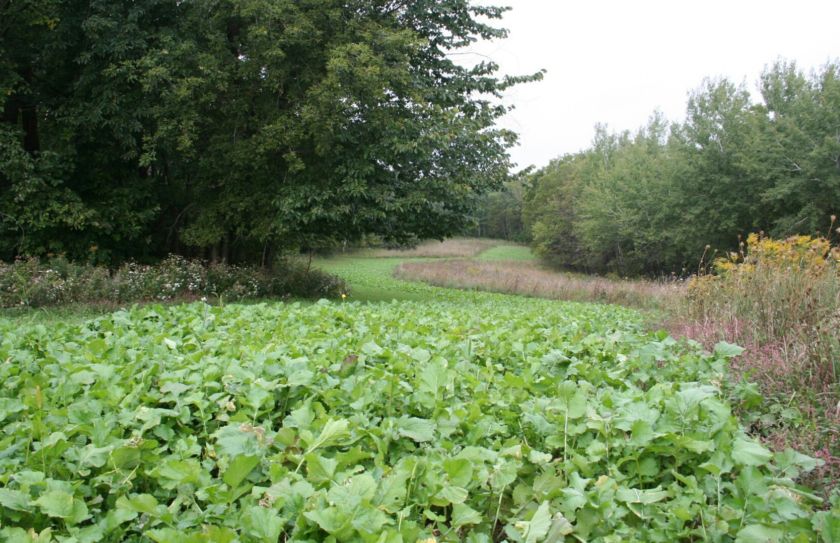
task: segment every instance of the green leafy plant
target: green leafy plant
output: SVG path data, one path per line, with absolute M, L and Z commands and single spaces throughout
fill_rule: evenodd
M 740 349 L 722 343 L 712 352 L 643 331 L 639 314 L 627 309 L 420 287 L 418 291 L 438 300 L 374 304 L 349 303 L 147 306 L 87 320 L 46 325 L 0 320 L 0 537 L 12 541 L 241 541 L 502 541 L 730 540 L 757 541 L 771 539 L 830 541 L 837 528 L 838 504 L 824 504 L 796 479 L 820 462 L 792 451 L 774 453 L 747 435 L 732 413 L 726 367 Z

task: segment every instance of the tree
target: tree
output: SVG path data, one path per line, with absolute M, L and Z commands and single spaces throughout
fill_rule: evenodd
M 495 239 L 502 239 L 520 242 L 528 241 L 523 222 L 523 202 L 525 187 L 521 179 L 506 183 L 502 190 L 486 194 L 480 200 L 475 213 L 475 225 L 471 231 L 475 236 Z
M 636 134 L 611 134 L 599 126 L 591 148 L 555 161 L 533 175 L 523 211 L 537 253 L 562 266 L 587 271 L 655 275 L 696 270 L 702 258 L 738 249 L 739 239 L 751 232 L 764 231 L 780 237 L 796 234 L 823 234 L 840 206 L 840 67 L 830 63 L 808 78 L 791 63 L 778 63 L 766 70 L 761 79 L 762 102 L 754 102 L 747 90 L 726 80 L 706 80 L 689 98 L 685 121 L 669 125 L 658 113 Z
M 216 0 L 205 2 L 146 0 L 129 3 L 99 0 L 83 10 L 79 1 L 55 0 L 48 4 L 32 1 L 18 16 L 31 22 L 15 26 L 3 40 L 10 52 L 28 41 L 33 51 L 27 61 L 37 75 L 31 84 L 16 83 L 4 73 L 4 86 L 15 89 L 5 103 L 33 96 L 42 140 L 39 150 L 28 149 L 20 115 L 4 124 L 1 204 L 4 236 L 20 228 L 26 231 L 25 241 L 2 246 L 3 256 L 62 250 L 80 258 L 95 246 L 102 258 L 157 257 L 172 251 L 235 259 L 263 259 L 277 249 L 318 246 L 374 233 L 390 240 L 447 236 L 466 227 L 477 198 L 510 179 L 508 150 L 516 135 L 493 125 L 507 109 L 497 101 L 506 88 L 541 76 L 499 77 L 494 63 L 463 66 L 453 61 L 450 53 L 476 40 L 503 37 L 506 32 L 489 24 L 501 18 L 504 9 L 472 5 L 465 0 L 300 0 Z M 29 216 L 29 210 L 47 210 L 60 204 L 73 212 L 39 213 L 40 219 Z M 22 190 L 36 179 L 51 190 Z M 4 17 L 21 4 L 3 3 Z M 40 24 L 45 6 L 52 10 L 47 23 Z M 7 73 L 19 73 L 24 62 Z
M 762 194 L 762 202 L 774 210 L 771 233 L 778 236 L 786 236 L 798 232 L 824 232 L 829 216 L 840 210 L 840 66 L 830 63 L 807 78 L 793 63 L 778 62 L 763 73 L 760 86 L 764 105 L 765 116 L 762 124 L 764 155 L 769 187 Z

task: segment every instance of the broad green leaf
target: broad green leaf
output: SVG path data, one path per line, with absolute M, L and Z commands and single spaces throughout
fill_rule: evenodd
M 425 442 L 432 441 L 435 436 L 435 425 L 433 421 L 414 417 L 403 417 L 397 421 L 398 432 L 401 436 L 409 438 L 417 442 Z
M 718 356 L 725 358 L 730 358 L 735 357 L 740 355 L 744 352 L 744 348 L 737 345 L 721 341 L 714 346 L 714 353 Z
M 452 526 L 455 528 L 459 528 L 463 526 L 481 524 L 483 520 L 482 515 L 467 505 L 462 503 L 457 503 L 453 505 L 452 514 Z
M 317 524 L 321 529 L 330 534 L 339 534 L 342 530 L 346 531 L 352 517 L 347 513 L 335 507 L 328 507 L 305 512 L 304 516 L 308 519 Z
M 527 528 L 525 532 L 525 543 L 536 543 L 543 540 L 547 535 L 551 527 L 552 521 L 548 502 L 544 501 L 539 507 L 532 518 L 527 524 Z
M 231 457 L 235 457 L 243 455 L 253 456 L 257 456 L 262 453 L 263 447 L 260 442 L 259 434 L 254 428 L 249 425 L 235 424 L 230 424 L 219 429 L 216 433 L 216 450 L 220 453 Z
M 331 419 L 326 422 L 318 437 L 309 447 L 308 452 L 313 451 L 318 448 L 331 446 L 349 435 L 349 422 L 345 419 L 341 419 L 335 420 Z
M 37 533 L 34 529 L 27 530 L 17 527 L 5 527 L 0 530 L 0 539 L 6 543 L 49 543 L 53 541 L 52 532 L 52 528 L 46 528 Z
M 835 543 L 840 540 L 840 513 L 835 506 L 834 510 L 826 511 L 821 511 L 815 514 L 812 520 L 812 524 L 819 534 L 822 543 Z
M 233 459 L 223 475 L 223 479 L 226 484 L 233 488 L 239 486 L 242 482 L 253 470 L 260 462 L 259 456 L 238 456 Z
M 53 490 L 45 493 L 36 500 L 34 504 L 40 507 L 41 511 L 45 514 L 51 517 L 56 517 L 66 519 L 71 518 L 74 513 L 74 498 L 72 494 L 57 490 Z
M 752 524 L 746 526 L 738 531 L 736 538 L 736 543 L 774 543 L 783 541 L 784 534 L 781 530 L 758 524 Z
M 154 496 L 147 494 L 139 494 L 128 497 L 121 497 L 118 499 L 116 504 L 119 509 L 123 509 L 139 513 L 144 513 L 150 515 L 155 515 L 157 510 L 158 503 Z
M 315 453 L 311 453 L 305 456 L 307 471 L 309 480 L 315 483 L 322 483 L 332 481 L 338 467 L 338 461 L 332 458 L 328 458 Z
M 172 459 L 164 462 L 155 470 L 158 476 L 170 480 L 179 484 L 192 483 L 198 483 L 201 475 L 201 465 L 195 460 L 176 460 Z
M 667 498 L 669 494 L 659 488 L 642 490 L 633 488 L 621 487 L 616 491 L 616 499 L 623 502 L 630 503 L 648 504 L 658 502 Z
M 366 506 L 355 514 L 351 522 L 352 526 L 361 534 L 372 535 L 381 533 L 383 527 L 388 524 L 392 523 L 391 519 L 383 512 L 370 506 Z
M 463 503 L 469 495 L 467 490 L 463 488 L 449 485 L 445 485 L 435 496 L 435 498 L 440 501 L 444 502 L 444 504 L 454 504 Z
M 574 533 L 574 527 L 562 513 L 556 512 L 552 518 L 551 526 L 549 532 L 546 536 L 545 541 L 547 543 L 557 543 L 565 541 L 565 536 Z
M 738 464 L 750 466 L 758 466 L 766 464 L 772 457 L 772 452 L 762 446 L 756 441 L 744 438 L 738 438 L 733 442 L 731 455 L 733 460 Z
M 30 497 L 26 494 L 20 491 L 3 488 L 0 488 L 0 506 L 17 511 L 31 511 L 32 507 L 30 505 Z
M 580 388 L 578 384 L 572 381 L 565 381 L 559 385 L 556 394 L 561 408 L 565 416 L 571 419 L 576 419 L 583 416 L 586 412 L 587 400 L 585 391 Z
M 472 462 L 464 458 L 454 458 L 445 460 L 443 464 L 444 469 L 450 482 L 457 486 L 466 487 L 470 482 L 472 480 L 474 471 Z
M 285 523 L 284 519 L 273 509 L 257 506 L 251 506 L 243 509 L 240 519 L 243 531 L 256 541 L 260 541 L 264 543 L 277 543 L 283 531 L 283 527 Z

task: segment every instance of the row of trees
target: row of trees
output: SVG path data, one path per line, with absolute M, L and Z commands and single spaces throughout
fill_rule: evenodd
M 417 238 L 439 238 L 464 229 L 477 197 L 509 180 L 509 149 L 516 135 L 494 127 L 495 120 L 508 110 L 496 100 L 507 87 L 541 76 L 500 77 L 493 62 L 463 66 L 450 53 L 479 39 L 503 38 L 505 31 L 493 26 L 505 9 L 473 5 L 467 0 L 135 0 L 0 0 L 0 259 L 60 252 L 77 259 L 114 263 L 130 258 L 152 260 L 171 252 L 218 259 L 267 261 L 275 250 L 322 246 L 374 234 L 393 241 Z
M 696 270 L 703 256 L 738 249 L 739 237 L 758 230 L 781 238 L 797 233 L 827 233 L 831 215 L 840 211 L 840 66 L 834 62 L 807 76 L 792 63 L 780 62 L 765 70 L 760 80 L 760 100 L 754 101 L 746 88 L 725 80 L 708 80 L 689 97 L 685 121 L 671 124 L 657 113 L 637 133 L 611 133 L 600 125 L 590 149 L 559 158 L 532 175 L 522 206 L 525 226 L 538 253 L 562 266 L 589 272 L 615 272 L 623 275 L 677 273 Z
M 529 242 L 529 236 L 523 220 L 523 201 L 526 190 L 521 177 L 506 184 L 501 190 L 488 193 L 481 197 L 474 213 L 474 223 L 466 233 L 472 236 L 495 239 L 500 239 L 518 242 Z

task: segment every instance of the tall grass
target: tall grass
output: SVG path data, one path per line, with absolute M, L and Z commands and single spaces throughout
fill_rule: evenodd
M 660 309 L 666 305 L 673 305 L 675 298 L 681 295 L 682 289 L 679 284 L 644 280 L 615 280 L 599 277 L 562 273 L 543 269 L 534 263 L 526 261 L 445 260 L 428 262 L 405 262 L 396 267 L 395 274 L 399 278 L 426 282 L 438 286 L 475 289 L 553 299 L 587 302 L 609 303 L 649 309 Z
M 484 251 L 503 243 L 510 243 L 490 239 L 468 238 L 452 238 L 442 241 L 433 240 L 424 242 L 411 249 L 373 249 L 361 252 L 363 256 L 391 258 L 465 258 L 477 256 Z
M 762 390 L 775 404 L 796 408 L 796 415 L 787 410 L 788 421 L 781 420 L 786 410 L 779 409 L 775 416 L 755 421 L 756 429 L 780 447 L 792 445 L 826 460 L 825 477 L 835 481 L 827 486 L 836 485 L 840 472 L 840 249 L 832 249 L 828 239 L 797 236 L 780 241 L 752 234 L 740 251 L 714 263 L 714 273 L 698 276 L 689 282 L 687 295 L 679 308 L 672 332 L 690 337 L 709 345 L 720 339 L 738 343 L 747 349 L 739 359 L 734 369 L 759 384 Z
M 746 344 L 777 347 L 789 380 L 791 373 L 812 383 L 820 383 L 830 388 L 840 386 L 840 250 L 832 249 L 827 239 L 798 236 L 779 241 L 751 234 L 743 251 L 715 262 L 716 274 L 697 277 L 690 282 L 685 311 L 696 323 L 716 323 L 720 329 Z

